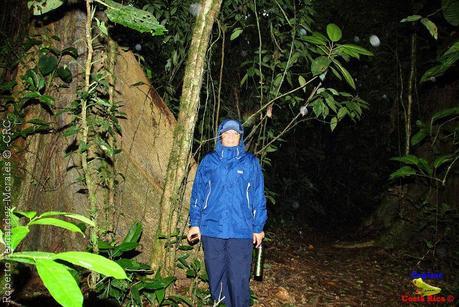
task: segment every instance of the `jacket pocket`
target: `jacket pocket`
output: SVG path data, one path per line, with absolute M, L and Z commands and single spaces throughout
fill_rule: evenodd
M 207 208 L 208 204 L 209 196 L 210 198 L 211 188 L 211 182 L 209 179 L 208 184 L 208 188 L 209 186 L 208 192 L 206 196 L 205 203 L 203 209 L 203 210 Z

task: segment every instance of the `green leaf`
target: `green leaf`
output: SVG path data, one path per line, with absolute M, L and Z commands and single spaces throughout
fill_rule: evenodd
M 406 177 L 411 176 L 416 174 L 416 171 L 412 168 L 409 166 L 403 166 L 403 167 L 394 172 L 390 175 L 390 180 L 391 180 L 402 177 Z
M 70 83 L 72 80 L 72 74 L 70 70 L 66 67 L 64 67 L 60 66 L 59 68 L 58 66 L 57 72 L 58 76 L 62 79 L 61 80 L 67 83 Z
M 422 18 L 421 21 L 421 22 L 427 29 L 433 38 L 438 39 L 438 31 L 437 27 L 430 19 L 426 18 Z
M 374 56 L 374 54 L 370 51 L 364 48 L 357 45 L 351 44 L 344 44 L 339 46 L 340 49 L 349 50 L 350 50 L 359 54 L 370 56 Z
M 28 86 L 28 89 L 34 91 L 40 91 L 45 85 L 45 81 L 42 75 L 37 73 L 35 70 L 30 69 L 24 74 L 23 79 Z
M 72 223 L 62 220 L 54 218 L 43 218 L 32 221 L 27 225 L 46 225 L 58 227 L 69 230 L 70 231 L 80 233 L 84 236 L 84 234 L 79 227 Z
M 41 279 L 53 298 L 61 305 L 67 307 L 81 307 L 83 304 L 83 296 L 79 287 L 75 279 L 67 269 L 67 267 L 51 260 L 39 259 L 36 262 L 37 271 Z
M 122 258 L 115 261 L 117 263 L 123 268 L 126 270 L 137 271 L 144 270 L 142 271 L 147 271 L 151 269 L 149 265 L 142 263 L 140 263 L 134 260 Z
M 413 22 L 418 20 L 422 18 L 422 16 L 418 15 L 412 15 L 410 16 L 409 16 L 401 20 L 400 22 Z
M 333 61 L 338 68 L 341 72 L 341 73 L 348 84 L 354 89 L 356 89 L 355 83 L 351 75 L 350 74 L 338 61 L 335 60 Z
M 301 87 L 302 85 L 302 87 L 306 85 L 306 81 L 304 77 L 300 75 L 298 78 L 298 80 Z
M 333 117 L 331 120 L 330 124 L 331 130 L 332 131 L 336 128 L 338 120 L 337 121 L 337 117 Z
M 160 306 L 163 301 L 165 297 L 165 289 L 160 289 L 156 291 L 155 290 L 155 294 L 159 304 L 160 304 Z
M 25 226 L 17 226 L 13 228 L 12 227 L 11 231 L 10 248 L 12 251 L 16 249 L 16 248 L 22 241 L 27 235 L 29 232 L 29 228 Z
M 110 277 L 113 277 L 119 279 L 127 279 L 125 271 L 115 262 L 100 255 L 84 252 L 74 251 L 65 252 L 56 254 L 54 258 L 66 261 L 71 263 Z
M 420 143 L 428 134 L 427 130 L 425 129 L 420 129 L 419 131 L 412 136 L 411 141 L 411 145 L 415 146 L 416 145 Z
M 122 242 L 124 243 L 133 242 L 138 242 L 140 238 L 142 231 L 142 224 L 138 222 L 135 222 L 131 227 Z
M 8 256 L 7 259 L 8 260 L 24 263 L 31 264 L 35 264 L 35 260 L 40 259 L 47 259 L 52 260 L 54 253 L 35 251 L 27 251 L 25 252 L 16 252 Z
M 459 26 L 459 1 L 457 0 L 442 0 L 442 10 L 444 18 L 452 25 L 455 26 Z
M 331 23 L 332 24 L 328 24 L 326 28 L 327 34 L 331 41 L 335 42 L 339 41 L 342 37 L 342 33 L 340 28 L 335 24 Z
M 106 26 L 104 21 L 100 21 L 99 19 L 95 18 L 97 26 L 102 34 L 107 37 L 108 35 L 108 30 Z
M 315 45 L 326 45 L 326 41 L 318 37 L 314 36 L 303 36 L 300 38 L 306 41 Z
M 340 120 L 347 114 L 348 114 L 347 108 L 343 107 L 340 107 L 340 108 L 337 115 L 338 120 Z
M 33 15 L 36 15 L 35 16 L 44 14 L 58 8 L 59 7 L 63 4 L 63 0 L 29 0 L 27 3 L 29 9 L 32 9 Z
M 147 32 L 154 36 L 163 34 L 167 31 L 164 26 L 160 24 L 157 20 L 152 14 L 148 12 L 134 7 L 129 5 L 123 5 L 117 2 L 110 0 L 101 0 L 107 6 L 106 15 L 112 22 L 117 23 L 142 33 Z
M 329 65 L 330 65 L 331 61 L 328 57 L 324 56 L 320 56 L 312 61 L 311 66 L 311 71 L 314 77 L 321 74 L 328 69 Z
M 54 98 L 50 96 L 46 95 L 40 95 L 38 98 L 39 102 L 44 105 L 45 105 L 50 108 L 52 108 L 54 105 Z
M 402 156 L 398 157 L 392 157 L 390 160 L 401 162 L 405 164 L 419 166 L 419 159 L 417 156 L 409 154 L 409 155 Z
M 45 76 L 49 74 L 55 70 L 58 62 L 56 57 L 53 55 L 41 55 L 39 59 L 38 66 L 39 69 L 41 73 Z
M 0 228 L 0 243 L 4 245 L 6 245 L 4 240 L 3 237 L 3 232 Z
M 459 115 L 459 106 L 455 107 L 449 108 L 448 109 L 444 109 L 438 112 L 437 112 L 433 115 L 431 120 L 432 124 L 436 122 L 438 120 L 451 116 L 455 116 Z
M 443 155 L 439 157 L 437 157 L 433 163 L 434 168 L 438 168 L 445 163 L 451 161 L 453 158 L 454 160 L 454 155 L 450 154 L 446 154 L 448 155 Z
M 17 214 L 18 214 L 28 218 L 29 219 L 31 219 L 36 216 L 37 213 L 34 211 L 14 211 L 16 215 Z
M 231 41 L 235 39 L 240 36 L 240 34 L 244 31 L 240 28 L 235 28 L 237 29 L 234 29 L 230 37 L 230 39 Z
M 82 215 L 73 213 L 65 213 L 64 216 L 67 217 L 78 220 L 90 226 L 95 227 L 95 222 L 86 217 Z
M 139 243 L 135 242 L 126 242 L 122 243 L 115 248 L 112 256 L 115 257 L 116 257 L 120 256 L 123 252 L 128 251 L 134 250 L 137 246 L 138 248 Z
M 77 134 L 79 131 L 79 127 L 77 126 L 70 126 L 70 127 L 66 129 L 63 133 L 63 135 L 67 137 Z

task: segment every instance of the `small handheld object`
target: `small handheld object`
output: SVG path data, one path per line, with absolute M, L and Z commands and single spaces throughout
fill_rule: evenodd
M 256 261 L 254 273 L 254 279 L 258 281 L 262 281 L 263 277 L 263 253 L 263 246 L 261 243 L 260 245 L 257 249 L 256 257 Z
M 199 236 L 196 232 L 195 234 L 191 235 L 190 239 L 190 243 L 193 244 L 197 244 L 195 243 L 199 242 Z

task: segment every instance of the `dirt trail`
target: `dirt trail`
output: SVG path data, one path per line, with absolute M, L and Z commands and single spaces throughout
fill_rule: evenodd
M 402 295 L 414 296 L 414 287 L 411 283 L 411 273 L 415 264 L 403 264 L 392 255 L 377 247 L 355 248 L 350 249 L 333 247 L 334 243 L 323 238 L 314 240 L 306 238 L 300 232 L 278 235 L 273 234 L 274 239 L 270 242 L 266 242 L 264 252 L 265 256 L 264 277 L 263 282 L 251 281 L 251 288 L 258 300 L 254 306 L 357 306 L 410 306 L 402 301 Z M 453 306 L 453 304 L 441 304 L 441 306 Z

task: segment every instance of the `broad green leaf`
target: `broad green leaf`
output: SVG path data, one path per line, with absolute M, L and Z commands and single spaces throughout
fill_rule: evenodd
M 443 165 L 443 164 L 452 160 L 453 158 L 454 160 L 454 155 L 450 154 L 446 154 L 448 155 L 443 155 L 439 157 L 437 157 L 433 163 L 434 168 L 438 168 Z
M 117 257 L 121 255 L 124 252 L 133 250 L 138 247 L 139 243 L 135 242 L 124 242 L 114 248 L 113 257 Z
M 396 157 L 391 158 L 390 160 L 401 162 L 406 164 L 411 165 L 419 166 L 419 159 L 417 156 L 409 154 L 404 156 Z
M 101 0 L 100 2 L 107 6 L 106 14 L 110 21 L 114 22 L 142 33 L 147 32 L 154 36 L 163 34 L 167 31 L 164 26 L 160 24 L 157 20 L 152 14 L 148 12 L 134 7 L 129 5 L 124 5 L 114 1 L 110 0 Z
M 52 260 L 55 254 L 54 253 L 37 251 L 27 251 L 23 252 L 15 252 L 7 257 L 12 260 L 21 259 L 29 259 L 33 261 L 37 260 L 38 259 L 45 259 Z
M 338 120 L 337 121 L 337 117 L 333 117 L 331 120 L 330 124 L 331 130 L 332 131 L 336 128 Z
M 457 0 L 442 0 L 442 10 L 444 18 L 452 25 L 455 26 L 459 26 L 459 1 Z
M 416 145 L 420 143 L 428 134 L 427 130 L 425 129 L 420 129 L 419 131 L 412 136 L 411 141 L 411 145 L 415 146 Z
M 57 65 L 58 62 L 56 57 L 53 55 L 41 55 L 39 59 L 38 66 L 39 69 L 41 73 L 45 76 L 49 74 L 56 69 Z
M 62 220 L 54 218 L 43 218 L 32 221 L 27 225 L 48 225 L 58 227 L 69 230 L 70 231 L 80 233 L 84 236 L 84 234 L 79 227 L 72 223 Z
M 347 83 L 354 89 L 356 89 L 355 83 L 351 75 L 350 74 L 338 61 L 335 60 L 333 61 L 340 71 Z
M 422 18 L 422 16 L 418 15 L 412 15 L 410 16 L 409 16 L 401 20 L 400 22 L 413 22 L 418 20 Z
M 428 162 L 424 159 L 423 158 L 419 158 L 419 163 L 418 167 L 427 174 L 431 176 L 433 172 L 432 168 L 431 167 Z
M 240 36 L 240 34 L 244 31 L 240 28 L 235 28 L 237 29 L 234 29 L 230 37 L 230 39 L 231 41 L 235 39 Z
M 123 240 L 123 243 L 132 242 L 138 242 L 140 238 L 142 231 L 142 224 L 138 222 L 135 222 L 130 228 L 127 234 Z
M 340 108 L 337 115 L 338 120 L 340 120 L 347 114 L 348 114 L 347 108 L 343 107 L 340 107 Z
M 41 279 L 53 298 L 61 305 L 67 307 L 81 307 L 83 304 L 83 296 L 79 287 L 75 279 L 67 269 L 67 267 L 51 260 L 43 259 L 38 259 L 36 262 L 37 271 Z
M 25 226 L 17 226 L 11 229 L 10 249 L 13 250 L 17 249 L 16 248 L 22 241 L 27 235 L 29 232 L 29 228 Z
M 300 75 L 298 78 L 298 83 L 299 81 L 300 86 L 304 86 L 306 85 L 306 81 L 304 77 Z
M 458 107 L 454 107 L 446 109 L 444 109 L 440 111 L 435 113 L 432 117 L 431 122 L 433 123 L 437 121 L 446 117 L 459 115 L 459 105 Z
M 318 37 L 314 36 L 303 36 L 300 38 L 306 41 L 315 45 L 326 45 L 326 41 Z
M 313 60 L 311 64 L 311 71 L 314 77 L 321 74 L 328 69 L 329 65 L 330 65 L 331 61 L 328 57 L 322 56 Z
M 72 74 L 70 70 L 66 67 L 60 66 L 59 68 L 58 66 L 57 72 L 58 76 L 62 79 L 61 80 L 67 83 L 70 83 L 72 80 Z
M 67 261 L 75 265 L 81 266 L 87 269 L 107 276 L 112 277 L 119 279 L 126 279 L 127 277 L 125 272 L 120 265 L 113 261 L 104 257 L 99 255 L 86 252 L 70 251 L 56 254 L 54 258 L 62 260 Z
M 34 91 L 40 91 L 45 85 L 45 81 L 42 75 L 38 73 L 34 70 L 30 69 L 24 74 L 23 79 L 28 85 L 28 89 Z
M 31 219 L 36 216 L 37 213 L 34 211 L 14 211 L 15 213 L 23 216 L 29 218 L 27 219 Z
M 95 227 L 95 222 L 90 219 L 82 215 L 74 213 L 65 213 L 64 216 L 74 219 L 78 220 L 90 226 Z
M 326 28 L 327 34 L 331 41 L 335 42 L 339 41 L 342 37 L 342 33 L 340 28 L 335 24 L 331 23 L 332 24 L 328 24 Z
M 370 51 L 364 48 L 357 45 L 351 44 L 342 44 L 344 45 L 340 45 L 339 48 L 344 49 L 352 50 L 353 51 L 359 54 L 370 56 L 371 56 L 375 55 Z
M 421 22 L 427 29 L 433 38 L 438 39 L 438 31 L 437 27 L 430 19 L 426 18 L 422 18 L 421 21 Z
M 156 291 L 155 290 L 155 294 L 160 306 L 163 301 L 165 297 L 165 289 L 160 289 Z
M 40 103 L 45 105 L 50 108 L 52 108 L 54 105 L 54 98 L 50 96 L 46 95 L 40 95 L 38 98 L 38 99 Z
M 146 271 L 151 269 L 149 265 L 137 262 L 137 261 L 130 259 L 121 258 L 121 259 L 114 261 L 117 263 L 123 268 L 126 270 L 137 271 L 141 271 L 139 270 Z
M 70 126 L 70 127 L 66 129 L 63 133 L 63 135 L 67 137 L 77 134 L 79 131 L 79 127 L 77 126 Z
M 409 166 L 403 166 L 403 167 L 394 172 L 390 175 L 390 180 L 402 177 L 406 177 L 411 176 L 416 174 L 416 171 L 412 168 Z
M 32 9 L 33 15 L 41 15 L 56 9 L 62 5 L 63 4 L 63 0 L 28 0 L 27 4 L 29 9 Z

